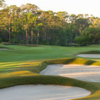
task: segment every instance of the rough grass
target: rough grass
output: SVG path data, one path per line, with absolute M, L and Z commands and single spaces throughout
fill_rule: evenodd
M 51 64 L 74 64 L 87 65 L 100 65 L 100 62 L 98 61 L 91 60 L 80 58 L 61 58 L 63 59 L 50 60 L 45 61 L 46 63 Z
M 4 88 L 13 86 L 17 85 L 32 84 L 48 84 L 63 85 L 76 86 L 90 90 L 92 93 L 91 95 L 84 98 L 78 99 L 76 100 L 100 100 L 100 83 L 96 83 L 80 81 L 75 79 L 68 78 L 59 76 L 44 76 L 39 74 L 39 72 L 45 68 L 46 68 L 46 65 L 51 64 L 73 64 L 92 65 L 96 65 L 100 66 L 100 61 L 98 60 L 87 59 L 77 58 L 75 56 L 77 53 L 82 52 L 93 50 L 99 50 L 100 48 L 100 46 L 81 47 L 67 47 L 49 46 L 32 47 L 20 46 L 11 45 L 7 46 L 4 46 L 10 49 L 5 51 L 1 50 L 0 53 L 0 88 Z M 55 59 L 57 60 L 52 60 Z M 58 59 L 59 58 L 61 59 Z
M 0 78 L 8 78 L 14 76 L 12 77 L 19 76 L 30 76 L 39 75 L 37 73 L 33 73 L 29 71 L 16 71 L 14 72 L 6 73 L 0 74 Z
M 44 69 L 45 67 L 46 69 L 46 64 L 44 63 L 39 62 L 35 62 L 29 61 L 31 62 L 17 62 L 15 65 L 15 62 L 11 64 L 12 63 L 6 63 L 9 64 L 5 66 L 5 64 L 4 63 L 0 64 L 3 66 L 1 67 L 0 68 L 0 78 L 12 77 L 21 76 L 31 76 L 38 75 L 40 71 Z

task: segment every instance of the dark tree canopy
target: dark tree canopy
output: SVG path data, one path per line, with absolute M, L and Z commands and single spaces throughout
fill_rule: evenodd
M 100 43 L 100 18 L 94 17 L 95 16 L 90 16 L 87 14 L 78 14 L 80 15 L 71 14 L 71 15 L 64 11 L 57 12 L 49 11 L 44 11 L 40 9 L 37 5 L 31 4 L 25 4 L 27 5 L 23 5 L 20 7 L 15 6 L 17 5 L 12 5 L 8 7 L 6 7 L 0 10 L 0 42 L 4 42 L 26 44 L 38 44 L 57 45 L 61 45 L 65 46 L 70 45 L 75 45 L 79 44 L 80 45 L 95 44 Z M 4 1 L 5 0 L 0 0 L 1 7 Z

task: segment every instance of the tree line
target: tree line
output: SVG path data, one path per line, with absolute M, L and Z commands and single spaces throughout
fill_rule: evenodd
M 37 5 L 31 4 L 27 4 L 19 7 L 15 6 L 17 5 L 6 6 L 0 10 L 0 42 L 18 43 L 23 44 L 37 44 L 56 45 L 60 45 L 64 46 L 69 45 L 82 45 L 95 44 L 99 44 L 100 42 L 100 18 L 92 16 L 93 15 L 89 16 L 88 14 L 78 14 L 80 15 L 71 14 L 71 15 L 64 11 L 57 12 L 49 11 L 44 11 L 40 9 Z

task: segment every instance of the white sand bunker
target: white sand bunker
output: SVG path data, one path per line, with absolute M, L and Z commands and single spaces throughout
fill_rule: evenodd
M 25 85 L 21 86 L 17 86 L 9 88 L 4 89 L 0 89 L 0 100 L 66 100 L 78 98 L 83 97 L 90 95 L 90 92 L 87 90 L 80 88 L 74 87 L 64 86 L 48 85 Z
M 90 58 L 100 58 L 100 54 L 78 54 L 80 55 L 76 55 L 80 57 L 84 57 L 87 58 L 85 57 Z
M 0 48 L 0 50 L 9 50 L 6 48 Z
M 40 72 L 42 73 L 39 74 L 48 75 L 60 75 L 61 76 L 73 78 L 85 81 L 96 82 L 100 82 L 100 67 L 99 66 L 95 66 L 83 65 L 48 65 L 47 68 Z

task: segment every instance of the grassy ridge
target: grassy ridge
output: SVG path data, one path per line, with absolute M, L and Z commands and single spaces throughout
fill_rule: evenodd
M 63 59 L 50 60 L 45 61 L 46 63 L 51 64 L 74 64 L 87 65 L 91 65 L 100 66 L 100 61 L 92 60 L 80 58 L 61 58 Z
M 99 92 L 100 94 L 100 88 L 98 84 L 97 84 L 86 82 L 81 81 L 69 78 L 57 76 L 44 76 L 40 75 L 42 76 L 38 75 L 40 76 L 32 76 L 28 77 L 30 76 L 24 77 L 16 77 L 8 78 L 0 79 L 0 88 L 10 87 L 13 86 L 18 85 L 22 85 L 37 84 L 52 85 L 59 85 L 70 86 L 74 86 L 84 88 L 90 90 L 92 93 L 93 94 L 89 96 L 78 100 L 99 100 L 100 100 L 99 98 L 100 98 Z M 79 99 L 75 99 L 77 100 Z

